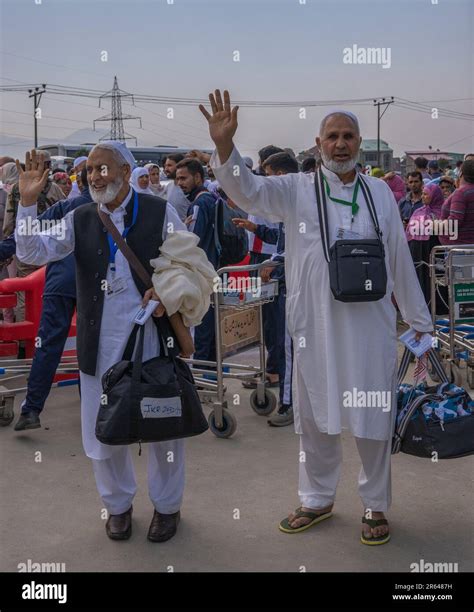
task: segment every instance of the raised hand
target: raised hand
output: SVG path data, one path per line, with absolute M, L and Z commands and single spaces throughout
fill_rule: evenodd
M 211 155 L 208 154 L 204 152 L 197 150 L 192 150 L 187 153 L 186 153 L 185 157 L 189 158 L 193 158 L 198 160 L 202 163 L 206 164 L 208 163 L 211 156 Z
M 22 169 L 18 158 L 15 163 L 19 174 L 19 183 L 20 201 L 23 206 L 30 206 L 36 203 L 41 192 L 45 188 L 49 173 L 49 169 L 45 167 L 43 154 L 37 155 L 36 151 L 26 152 L 25 166 L 25 170 Z
M 257 230 L 257 224 L 256 224 L 252 222 L 247 219 L 241 218 L 232 218 L 232 222 L 238 227 L 241 227 L 253 233 Z
M 199 159 L 199 151 L 197 150 L 189 150 L 185 155 L 186 159 L 187 158 Z
M 222 101 L 221 91 L 217 89 L 214 94 L 209 94 L 209 100 L 211 105 L 212 113 L 211 115 L 203 105 L 199 105 L 199 109 L 206 118 L 208 122 L 210 135 L 217 147 L 221 163 L 225 162 L 232 151 L 233 147 L 232 139 L 237 129 L 237 119 L 238 105 L 231 109 L 230 96 L 227 90 L 224 91 L 224 101 Z

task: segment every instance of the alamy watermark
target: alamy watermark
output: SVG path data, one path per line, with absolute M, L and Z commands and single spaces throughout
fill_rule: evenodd
M 261 296 L 262 281 L 261 277 L 229 277 L 226 273 L 221 276 L 216 276 L 213 281 L 213 289 L 214 293 L 221 293 L 225 295 L 240 293 L 250 293 L 252 297 L 257 298 Z
M 349 408 L 381 408 L 383 412 L 390 412 L 391 408 L 391 397 L 392 393 L 389 391 L 367 391 L 359 390 L 355 387 L 351 390 L 343 391 L 343 406 Z
M 383 69 L 389 69 L 391 66 L 391 47 L 384 47 L 372 48 L 360 47 L 356 44 L 354 44 L 350 47 L 343 48 L 343 64 L 358 64 L 365 65 L 370 64 L 381 65 Z
M 27 600 L 57 600 L 59 604 L 63 604 L 67 602 L 67 584 L 43 584 L 33 581 L 22 585 L 22 599 Z
M 413 236 L 447 236 L 451 240 L 457 240 L 458 236 L 458 220 L 454 219 L 446 219 L 442 220 L 438 219 L 431 219 L 423 218 L 419 219 L 413 218 L 408 221 L 408 231 Z
M 30 559 L 27 559 L 27 561 L 18 563 L 17 567 L 19 573 L 31 573 L 35 572 L 42 573 L 57 573 L 66 572 L 66 564 L 63 562 L 34 562 Z
M 67 584 L 46 584 L 34 581 L 27 583 L 23 583 L 21 594 L 23 600 L 57 600 L 59 604 L 63 604 L 67 602 Z M 19 573 L 62 573 L 66 572 L 66 564 L 63 562 L 35 562 L 28 558 L 25 562 L 20 562 L 17 566 Z
M 447 573 L 458 572 L 458 563 L 448 562 L 426 562 L 423 558 L 418 561 L 410 564 L 410 572 L 419 573 Z
M 38 219 L 27 217 L 27 218 L 18 220 L 16 230 L 17 234 L 21 236 L 35 236 L 41 233 L 47 233 L 47 234 L 58 238 L 58 240 L 64 240 L 66 236 L 66 224 L 63 218 L 61 221 L 54 220 L 42 219 Z

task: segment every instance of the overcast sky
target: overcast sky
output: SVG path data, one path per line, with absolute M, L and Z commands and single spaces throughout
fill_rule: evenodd
M 353 99 L 392 96 L 473 114 L 473 58 L 474 0 L 359 0 L 175 0 L 115 0 L 0 0 L 0 84 L 48 83 L 105 90 L 111 89 L 115 73 L 123 90 L 134 93 L 179 97 L 204 98 L 214 87 L 229 88 L 233 99 L 284 101 Z M 300 120 L 298 108 L 241 108 L 236 142 L 243 153 L 255 156 L 258 148 L 270 143 L 300 151 L 313 145 L 325 108 L 306 108 L 306 118 Z M 474 122 L 450 118 L 431 119 L 431 115 L 391 106 L 382 119 L 382 136 L 399 154 L 406 150 L 434 148 L 457 152 L 474 151 Z M 136 121 L 126 121 L 125 130 L 137 137 L 139 146 L 163 144 L 210 148 L 206 122 L 196 107 L 174 106 L 174 119 L 166 119 L 166 105 L 140 103 L 136 109 L 125 103 L 122 111 L 142 117 L 142 130 Z M 110 111 L 109 105 L 100 110 L 93 99 L 62 97 L 45 94 L 41 102 L 42 118 L 39 122 L 40 143 L 71 141 L 71 133 L 92 128 L 92 120 Z M 0 154 L 20 154 L 32 141 L 32 102 L 25 93 L 2 93 L 0 108 Z M 351 46 L 391 49 L 391 67 L 343 63 L 343 49 Z M 359 116 L 363 138 L 376 138 L 376 110 L 370 103 L 347 107 Z M 107 51 L 107 62 L 101 61 L 102 51 Z M 233 61 L 237 50 L 241 61 Z

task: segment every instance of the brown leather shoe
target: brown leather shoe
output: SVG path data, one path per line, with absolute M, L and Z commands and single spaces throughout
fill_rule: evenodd
M 125 540 L 130 538 L 132 531 L 132 524 L 131 520 L 132 518 L 133 506 L 131 506 L 129 510 L 124 513 L 117 515 L 110 515 L 106 524 L 106 533 L 109 538 L 115 540 Z
M 159 513 L 155 510 L 150 526 L 147 537 L 150 542 L 163 542 L 168 540 L 175 535 L 180 519 L 180 511 L 172 514 L 163 514 Z

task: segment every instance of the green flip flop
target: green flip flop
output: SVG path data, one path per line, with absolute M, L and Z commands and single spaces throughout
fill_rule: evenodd
M 390 533 L 381 536 L 375 537 L 369 538 L 371 539 L 366 539 L 362 530 L 360 541 L 364 544 L 371 546 L 375 546 L 380 545 L 387 543 L 390 539 Z M 384 518 L 385 519 L 369 519 L 364 516 L 361 521 L 373 528 L 383 525 L 388 525 L 388 521 Z
M 312 520 L 309 523 L 297 528 L 293 528 L 289 525 L 289 521 L 288 516 L 280 522 L 279 527 L 280 531 L 287 533 L 297 533 L 302 532 L 308 529 L 322 521 L 331 517 L 332 515 L 332 511 L 326 512 L 312 512 L 308 511 L 302 512 L 300 507 L 295 510 L 295 516 L 293 520 L 299 518 L 308 518 Z

